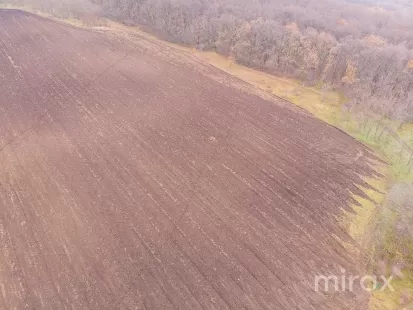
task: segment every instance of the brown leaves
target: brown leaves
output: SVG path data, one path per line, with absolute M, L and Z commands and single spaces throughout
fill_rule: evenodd
M 387 41 L 381 37 L 376 35 L 370 35 L 364 38 L 364 39 L 369 45 L 376 46 L 383 46 L 387 44 Z
M 349 23 L 344 19 L 342 18 L 338 20 L 335 22 L 339 25 L 346 25 Z
M 347 68 L 345 74 L 342 79 L 342 83 L 343 82 L 350 85 L 354 84 L 357 80 L 357 69 L 351 61 L 348 61 L 347 64 Z
M 286 29 L 291 31 L 292 32 L 299 32 L 299 28 L 297 24 L 294 22 L 291 23 L 286 25 L 285 27 Z

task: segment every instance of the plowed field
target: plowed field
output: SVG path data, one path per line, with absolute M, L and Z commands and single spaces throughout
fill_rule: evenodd
M 365 295 L 356 293 L 326 293 L 314 291 L 314 275 L 319 274 L 340 274 L 340 268 L 357 273 L 356 263 L 340 242 L 352 242 L 338 223 L 337 218 L 351 203 L 351 194 L 361 194 L 362 178 L 374 174 L 368 163 L 372 157 L 368 149 L 340 131 L 275 98 L 266 100 L 247 85 L 183 53 L 139 37 L 132 40 L 112 33 L 83 30 L 18 11 L 0 10 L 0 309 L 243 309 L 338 309 L 363 308 Z

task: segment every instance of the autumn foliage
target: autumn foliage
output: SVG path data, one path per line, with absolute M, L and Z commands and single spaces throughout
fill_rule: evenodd
M 354 84 L 357 80 L 357 69 L 351 61 L 348 61 L 347 64 L 347 68 L 344 77 L 342 78 L 342 82 L 346 84 L 350 85 Z
M 141 25 L 168 40 L 194 47 L 198 50 L 211 50 L 228 57 L 233 57 L 234 62 L 276 74 L 288 76 L 300 79 L 306 84 L 315 85 L 321 82 L 336 87 L 351 86 L 351 95 L 361 98 L 366 95 L 370 96 L 375 109 L 386 114 L 402 114 L 413 120 L 413 49 L 413 8 L 410 0 L 381 0 L 380 5 L 372 6 L 372 1 L 362 0 L 345 1 L 341 0 L 263 0 L 257 1 L 243 0 L 90 0 L 109 16 L 125 22 L 130 22 Z M 61 7 L 63 3 L 87 2 L 89 0 L 41 0 L 41 6 L 52 3 Z M 39 3 L 39 0 L 8 0 L 23 3 Z

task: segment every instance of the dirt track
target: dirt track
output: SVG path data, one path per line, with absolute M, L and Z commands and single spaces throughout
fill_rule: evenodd
M 275 103 L 234 88 L 232 82 L 239 88 L 242 83 L 185 55 L 141 38 L 133 43 L 114 35 L 80 30 L 21 12 L 0 10 L 0 309 L 170 309 L 225 309 L 349 309 L 356 306 L 355 293 L 327 294 L 314 292 L 314 274 L 340 274 L 339 266 L 357 273 L 356 264 L 337 239 L 350 241 L 334 219 L 350 203 L 351 192 L 358 193 L 361 177 L 373 174 L 367 164 L 369 151 L 343 133 L 282 102 Z M 357 307 L 364 308 L 365 296 L 360 294 Z

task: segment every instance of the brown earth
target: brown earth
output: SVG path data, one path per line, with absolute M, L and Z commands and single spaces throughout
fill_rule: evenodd
M 271 101 L 258 96 L 251 87 L 185 54 L 139 37 L 132 41 L 114 34 L 86 31 L 18 11 L 0 10 L 0 305 L 3 309 L 200 309 L 339 309 L 364 308 L 367 296 L 356 293 L 323 293 L 314 291 L 314 275 L 319 274 L 340 274 L 340 267 L 354 273 L 358 272 L 355 260 L 343 247 L 341 241 L 352 242 L 338 224 L 337 218 L 351 202 L 351 193 L 360 194 L 361 178 L 375 174 L 368 163 L 373 158 L 368 149 L 340 131 L 275 98 Z

